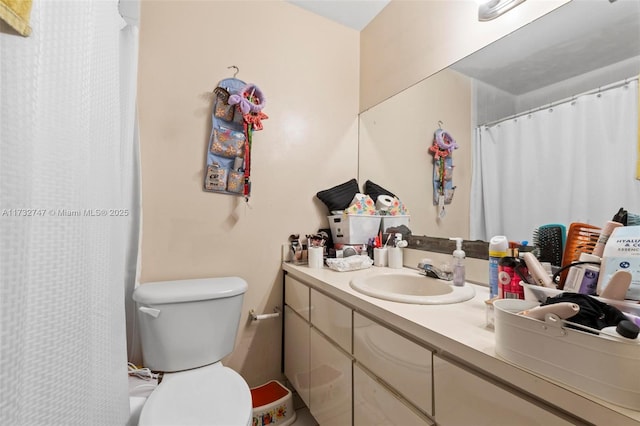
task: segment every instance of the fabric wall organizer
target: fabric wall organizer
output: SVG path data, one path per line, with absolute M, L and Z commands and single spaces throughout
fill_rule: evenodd
M 220 81 L 214 91 L 215 99 L 212 114 L 212 128 L 207 151 L 207 164 L 204 182 L 204 191 L 243 196 L 248 199 L 251 189 L 250 173 L 251 167 L 251 149 L 253 132 L 262 130 L 262 120 L 267 119 L 267 115 L 262 112 L 265 104 L 265 97 L 261 90 L 254 84 L 248 84 L 236 78 L 228 78 Z

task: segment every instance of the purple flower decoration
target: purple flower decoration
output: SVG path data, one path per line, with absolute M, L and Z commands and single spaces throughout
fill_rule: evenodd
M 243 114 L 254 113 L 260 112 L 264 107 L 266 101 L 264 96 L 260 89 L 255 84 L 247 84 L 239 93 L 230 96 L 228 102 L 229 105 L 236 105 L 236 103 Z

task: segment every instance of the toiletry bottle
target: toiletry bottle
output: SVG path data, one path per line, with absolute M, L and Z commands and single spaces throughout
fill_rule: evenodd
M 593 262 L 593 264 L 580 264 L 571 267 L 567 276 L 563 289 L 565 291 L 592 295 L 596 295 L 599 272 L 600 257 L 586 253 L 581 253 L 579 259 L 580 262 Z
M 618 222 L 612 221 L 608 221 L 601 230 L 598 240 L 593 250 L 592 254 L 599 257 L 603 256 L 604 249 L 607 242 L 610 236 L 614 229 L 623 226 L 623 224 Z
M 532 278 L 527 265 L 523 257 L 524 253 L 520 252 L 521 248 L 522 247 L 518 246 L 518 250 L 519 252 L 517 260 L 518 260 L 518 264 L 516 267 L 516 272 L 522 282 L 529 283 L 533 282 Z M 524 290 L 519 282 L 518 284 L 519 288 L 522 288 L 523 296 L 524 299 Z
M 464 286 L 465 282 L 465 267 L 464 265 L 465 253 L 462 249 L 462 243 L 463 239 L 459 237 L 451 237 L 450 240 L 456 241 L 456 248 L 453 252 L 453 284 L 456 286 Z
M 403 242 L 401 233 L 396 233 L 395 238 L 393 242 L 393 246 L 388 249 L 388 264 L 390 268 L 399 269 L 403 268 L 403 258 L 402 247 L 406 246 Z
M 498 276 L 498 263 L 499 259 L 507 255 L 508 241 L 506 236 L 495 236 L 491 238 L 489 246 L 489 275 L 490 297 L 491 299 L 498 295 L 499 291 Z
M 640 328 L 636 324 L 629 320 L 622 320 L 616 326 L 612 326 L 606 327 L 600 330 L 600 337 L 610 336 L 632 343 L 640 343 L 640 339 L 638 337 L 640 332 Z
M 509 247 L 507 250 L 507 256 L 501 258 L 498 262 L 498 278 L 499 290 L 498 294 L 500 299 L 524 299 L 524 290 L 522 286 L 520 286 L 521 277 L 518 272 L 518 268 L 522 268 L 519 259 L 519 252 L 516 243 L 509 243 Z

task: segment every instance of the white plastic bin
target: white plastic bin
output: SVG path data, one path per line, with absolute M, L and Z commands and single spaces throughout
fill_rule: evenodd
M 635 410 L 640 410 L 640 344 L 634 341 L 625 341 L 589 333 L 564 326 L 562 322 L 542 321 L 516 314 L 519 312 L 537 306 L 537 302 L 509 299 L 502 299 L 494 301 L 495 317 L 495 350 L 498 355 L 517 365 L 550 378 L 617 405 Z
M 384 234 L 388 228 L 397 227 L 404 225 L 409 227 L 410 215 L 381 215 L 381 230 Z
M 334 215 L 328 216 L 329 223 L 332 234 L 333 244 L 366 244 L 370 238 L 374 238 L 378 234 L 381 220 L 381 216 L 377 215 L 367 215 L 344 214 L 340 215 Z

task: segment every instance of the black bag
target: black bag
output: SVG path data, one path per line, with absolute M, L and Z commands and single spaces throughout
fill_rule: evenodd
M 588 295 L 584 294 L 564 292 L 556 296 L 547 298 L 541 305 L 542 306 L 564 302 L 576 303 L 580 308 L 580 312 L 567 320 L 568 321 L 599 330 L 609 326 L 617 326 L 620 321 L 628 319 L 620 310 L 615 307 L 600 301 Z M 584 331 L 589 331 L 576 327 L 572 327 Z

